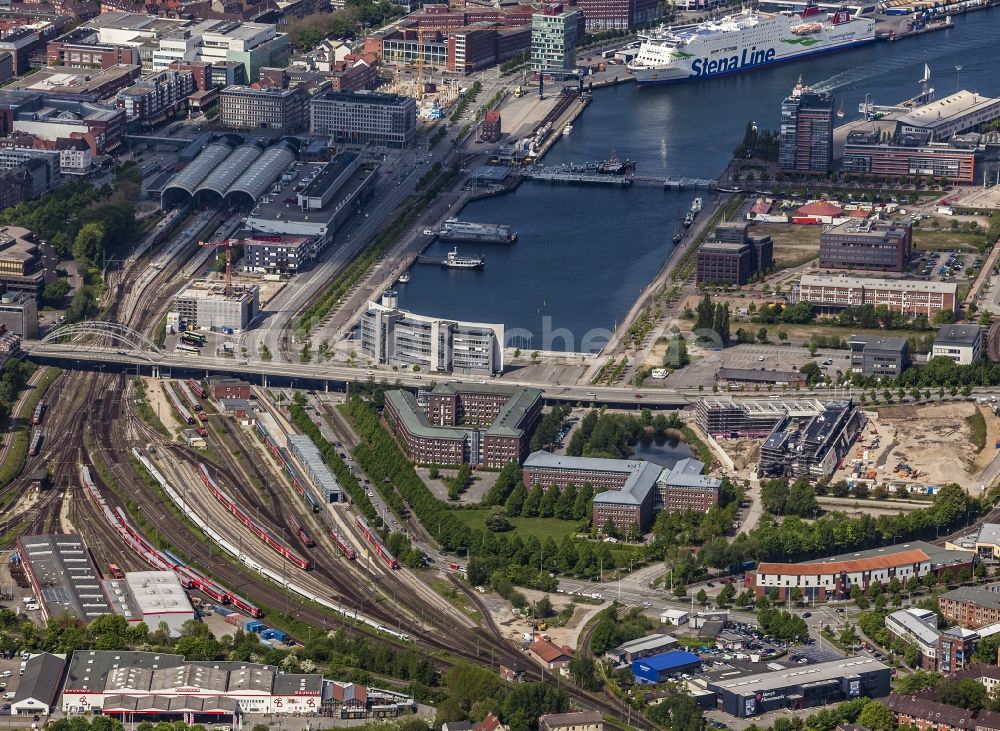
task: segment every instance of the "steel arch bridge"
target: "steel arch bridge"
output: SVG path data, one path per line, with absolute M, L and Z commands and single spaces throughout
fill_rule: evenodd
M 73 350 L 98 345 L 102 340 L 124 350 L 128 355 L 139 356 L 151 362 L 156 358 L 162 357 L 163 353 L 155 343 L 143 334 L 125 325 L 118 323 L 98 321 L 84 321 L 76 323 L 64 325 L 51 331 L 38 342 L 40 346 L 67 348 Z

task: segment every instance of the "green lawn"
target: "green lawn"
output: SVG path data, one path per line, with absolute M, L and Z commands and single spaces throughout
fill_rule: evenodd
M 921 228 L 913 230 L 913 241 L 914 249 L 924 251 L 935 251 L 955 249 L 963 249 L 975 252 L 982 241 L 983 235 L 959 231 L 953 231 L 944 229 Z
M 577 521 L 566 521 L 553 518 L 528 518 L 516 517 L 508 519 L 514 527 L 514 531 L 524 539 L 534 536 L 543 541 L 550 536 L 558 543 L 566 535 L 574 536 L 578 525 Z M 485 520 L 488 513 L 488 509 L 464 509 L 455 511 L 455 515 L 469 527 L 478 529 L 485 530 Z

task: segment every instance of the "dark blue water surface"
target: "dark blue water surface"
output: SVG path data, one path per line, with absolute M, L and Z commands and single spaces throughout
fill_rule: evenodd
M 602 345 L 601 332 L 613 328 L 662 266 L 672 247 L 671 238 L 695 194 L 637 187 L 627 190 L 523 183 L 514 193 L 469 204 L 459 215 L 465 220 L 511 224 L 520 236 L 513 246 L 459 246 L 462 253 L 484 253 L 487 267 L 477 272 L 448 270 L 437 266 L 415 266 L 410 283 L 399 287 L 401 306 L 415 312 L 451 318 L 502 323 L 523 333 L 517 342 L 559 350 L 595 350 Z M 881 42 L 836 54 L 713 80 L 640 88 L 630 84 L 595 91 L 594 101 L 544 159 L 547 165 L 607 159 L 613 147 L 619 157 L 638 161 L 637 173 L 714 178 L 725 168 L 749 121 L 770 129 L 777 128 L 781 102 L 800 76 L 814 88 L 843 98 L 847 121 L 859 118 L 858 107 L 868 92 L 876 103 L 894 103 L 916 94 L 925 63 L 929 65 L 938 98 L 955 91 L 958 86 L 990 96 L 1000 96 L 1000 8 L 956 18 L 954 28 L 891 43 Z M 441 259 L 451 247 L 436 241 L 427 252 Z

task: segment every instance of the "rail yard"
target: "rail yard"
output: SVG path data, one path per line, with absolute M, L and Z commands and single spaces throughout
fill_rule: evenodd
M 421 646 L 442 671 L 460 660 L 536 674 L 523 652 L 505 639 L 477 592 L 450 576 L 451 583 L 484 620 L 481 625 L 434 590 L 394 555 L 373 523 L 346 502 L 328 503 L 292 451 L 287 437 L 296 433 L 283 412 L 264 398 L 258 401 L 271 418 L 246 424 L 222 412 L 203 381 L 191 376 L 161 381 L 170 421 L 199 435 L 207 446 L 202 450 L 174 441 L 180 434 L 153 425 L 140 412 L 141 395 L 132 376 L 101 371 L 67 371 L 58 375 L 31 416 L 32 437 L 23 471 L 3 492 L 10 503 L 3 524 L 7 531 L 35 534 L 82 530 L 97 564 L 111 577 L 146 570 L 171 571 L 200 607 L 222 607 L 249 618 L 372 637 L 393 647 Z M 171 213 L 147 238 L 121 271 L 110 273 L 106 317 L 152 338 L 174 292 L 207 262 L 198 240 L 229 236 L 235 223 L 233 217 L 184 211 Z M 567 691 L 584 706 L 618 714 L 620 702 L 608 695 L 568 686 Z M 53 490 L 33 491 L 27 475 L 44 464 L 51 465 Z M 115 335 L 94 334 L 91 343 L 115 348 Z M 334 419 L 333 428 L 343 433 L 347 423 Z M 358 438 L 348 432 L 345 443 L 356 443 Z

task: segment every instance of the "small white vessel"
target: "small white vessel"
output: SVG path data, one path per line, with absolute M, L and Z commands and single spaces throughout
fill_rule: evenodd
M 449 268 L 468 269 L 477 269 L 483 267 L 485 263 L 485 258 L 481 256 L 475 257 L 459 256 L 457 247 L 449 252 L 446 259 L 441 261 L 441 265 Z
M 404 284 L 410 282 L 410 275 L 409 271 L 404 271 L 398 278 L 399 283 L 403 283 Z
M 569 124 L 567 124 L 564 128 L 562 132 L 563 136 L 571 134 L 573 130 L 573 126 Z

